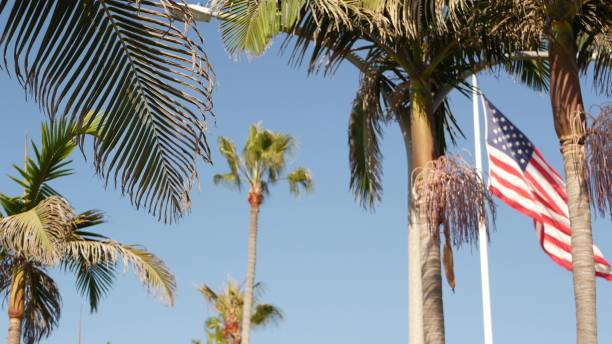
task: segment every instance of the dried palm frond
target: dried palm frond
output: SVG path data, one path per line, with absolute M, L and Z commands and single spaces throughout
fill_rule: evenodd
M 45 199 L 30 210 L 4 218 L 0 219 L 0 241 L 4 247 L 10 251 L 12 255 L 29 259 L 47 265 L 54 265 L 58 263 L 62 254 L 59 242 L 71 231 L 74 212 L 66 200 L 56 195 Z
M 612 105 L 607 105 L 602 107 L 599 115 L 593 120 L 591 125 L 586 131 L 585 141 L 586 155 L 586 168 L 587 180 L 591 202 L 603 217 L 607 211 L 608 216 L 612 214 Z
M 101 276 L 108 285 L 112 280 L 112 276 L 105 270 L 112 269 L 121 260 L 126 271 L 130 265 L 139 277 L 141 282 L 147 289 L 151 293 L 159 297 L 161 301 L 171 305 L 174 303 L 174 293 L 176 286 L 176 282 L 174 276 L 162 260 L 151 253 L 139 247 L 132 245 L 124 245 L 114 241 L 105 239 L 101 240 L 96 240 L 89 238 L 91 233 L 85 233 L 88 237 L 82 238 L 74 238 L 65 244 L 66 255 L 67 259 L 77 262 L 82 266 L 98 268 L 94 272 L 104 274 Z M 103 272 L 99 269 L 105 269 Z
M 444 248 L 442 261 L 443 261 L 446 279 L 449 285 L 454 292 L 456 286 L 456 282 L 454 270 L 454 260 L 451 241 L 450 228 L 445 221 L 443 233 L 445 238 Z
M 488 226 L 490 216 L 494 223 L 495 206 L 491 196 L 487 191 L 480 175 L 459 156 L 442 156 L 426 165 L 413 171 L 412 180 L 414 190 L 418 190 L 412 197 L 419 197 L 418 202 L 420 211 L 424 213 L 431 225 L 430 229 L 434 235 L 439 235 L 438 230 L 440 224 L 446 223 L 450 229 L 451 243 L 455 246 L 459 246 L 463 243 L 474 243 L 478 238 L 479 224 L 482 220 Z M 488 213 L 485 208 L 489 209 Z

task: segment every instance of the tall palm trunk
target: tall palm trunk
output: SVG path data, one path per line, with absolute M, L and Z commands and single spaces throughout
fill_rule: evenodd
M 250 223 L 248 241 L 248 256 L 247 269 L 246 284 L 244 294 L 244 299 L 242 323 L 242 336 L 240 344 L 250 344 L 250 331 L 253 297 L 253 293 L 256 265 L 256 250 L 258 223 L 258 217 L 261 200 L 261 193 L 256 191 L 257 192 L 250 192 L 248 199 L 251 206 L 250 211 Z
M 444 322 L 440 260 L 439 236 L 432 232 L 429 220 L 422 210 L 422 194 L 426 190 L 418 190 L 414 184 L 411 188 L 410 203 L 410 217 L 411 235 L 410 240 L 419 240 L 418 246 L 414 242 L 408 246 L 413 248 L 414 252 L 411 251 L 410 259 L 416 259 L 420 266 L 419 271 L 410 271 L 411 281 L 415 282 L 416 289 L 421 288 L 422 307 L 417 306 L 412 310 L 410 315 L 417 323 L 421 322 L 423 326 L 422 332 L 416 331 L 419 337 L 415 337 L 415 343 L 423 342 L 427 344 L 443 344 L 445 340 L 444 333 Z M 411 171 L 425 166 L 431 161 L 437 157 L 437 151 L 431 115 L 431 95 L 414 87 L 411 91 L 411 136 L 412 140 L 411 149 Z M 413 274 L 420 274 L 420 285 L 415 279 L 419 278 Z M 415 252 L 418 247 L 419 253 Z M 411 266 L 415 265 L 414 261 Z
M 412 189 L 411 182 L 411 173 L 409 173 L 407 194 L 408 204 L 408 258 L 408 310 L 409 315 L 408 324 L 408 336 L 410 344 L 424 344 L 423 325 L 423 295 L 422 288 L 420 236 L 422 226 L 419 225 L 420 217 L 412 214 L 418 214 L 418 210 L 411 194 Z M 409 114 L 398 114 L 397 117 L 404 141 L 407 157 L 408 167 L 410 170 L 412 165 L 411 158 L 411 144 L 410 121 Z
M 591 219 L 587 185 L 584 174 L 580 172 L 585 160 L 583 141 L 585 118 L 577 65 L 575 39 L 570 22 L 562 20 L 552 24 L 553 35 L 549 47 L 549 53 L 551 69 L 550 94 L 556 132 L 559 138 L 564 161 L 568 198 L 570 223 L 572 231 L 571 242 L 572 246 L 573 282 L 576 307 L 577 331 L 577 344 L 597 344 L 596 301 L 595 270 L 593 257 Z
M 24 274 L 23 270 L 18 270 L 14 274 L 9 296 L 8 311 L 9 322 L 7 344 L 20 344 L 22 323 L 24 312 Z

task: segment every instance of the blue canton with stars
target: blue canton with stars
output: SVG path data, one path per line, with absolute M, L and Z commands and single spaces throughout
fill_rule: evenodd
M 534 151 L 534 145 L 521 131 L 492 104 L 485 97 L 485 108 L 487 124 L 487 141 L 488 145 L 492 146 L 504 153 L 517 162 L 523 172 L 531 158 Z

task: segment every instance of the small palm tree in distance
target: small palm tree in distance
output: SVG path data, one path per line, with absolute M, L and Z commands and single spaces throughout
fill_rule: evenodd
M 241 344 L 241 323 L 243 315 L 245 294 L 232 279 L 228 279 L 225 287 L 220 294 L 215 293 L 209 286 L 203 285 L 197 289 L 218 314 L 208 318 L 205 323 L 207 335 L 207 344 Z M 269 304 L 257 304 L 255 299 L 253 309 L 250 316 L 251 323 L 254 328 L 265 326 L 283 319 L 282 313 L 276 306 Z M 261 294 L 263 290 L 261 282 L 254 285 L 254 291 L 256 296 Z
M 310 191 L 313 185 L 311 175 L 308 169 L 300 167 L 287 174 L 284 173 L 289 155 L 295 150 L 296 143 L 294 138 L 290 135 L 263 129 L 260 124 L 254 124 L 250 128 L 248 137 L 241 154 L 237 153 L 235 146 L 231 140 L 221 136 L 218 140 L 220 153 L 226 158 L 230 171 L 224 174 L 218 174 L 214 176 L 214 184 L 223 184 L 241 190 L 243 183 L 247 183 L 249 188 L 247 199 L 250 205 L 250 222 L 248 242 L 248 258 L 246 282 L 244 293 L 244 307 L 242 319 L 242 344 L 249 344 L 249 338 L 256 263 L 256 245 L 259 209 L 265 196 L 269 196 L 270 186 L 280 181 L 287 181 L 291 193 L 298 196 L 300 189 Z

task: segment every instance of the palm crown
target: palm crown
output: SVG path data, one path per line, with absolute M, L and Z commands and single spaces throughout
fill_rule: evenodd
M 213 181 L 217 184 L 222 183 L 226 185 L 240 189 L 243 183 L 247 182 L 249 186 L 249 202 L 261 202 L 263 197 L 269 193 L 269 186 L 283 179 L 288 182 L 290 191 L 294 194 L 298 194 L 301 188 L 308 191 L 312 188 L 312 180 L 309 170 L 300 167 L 285 175 L 283 174 L 287 164 L 287 159 L 295 147 L 295 142 L 292 136 L 285 134 L 262 129 L 259 124 L 255 124 L 250 127 L 249 134 L 241 155 L 237 153 L 235 146 L 231 140 L 221 136 L 218 140 L 220 153 L 225 157 L 230 168 L 230 172 L 215 175 Z
M 117 264 L 120 260 L 126 265 L 131 265 L 147 289 L 158 294 L 166 303 L 173 304 L 175 284 L 174 276 L 159 258 L 142 248 L 134 245 L 123 245 L 89 229 L 104 222 L 103 214 L 95 209 L 76 214 L 70 205 L 49 183 L 58 178 L 72 174 L 68 158 L 82 135 L 96 135 L 98 119 L 92 119 L 89 126 L 81 126 L 61 120 L 42 125 L 42 143 L 40 147 L 32 142 L 34 158 L 26 158 L 25 168 L 15 167 L 20 176 L 11 178 L 25 190 L 22 195 L 13 197 L 0 193 L 0 202 L 6 216 L 0 219 L 1 291 L 9 296 L 9 316 L 23 319 L 23 338 L 26 343 L 33 343 L 48 335 L 57 324 L 60 314 L 60 294 L 56 284 L 47 273 L 48 268 L 59 267 L 75 274 L 77 289 L 88 298 L 91 310 L 96 312 L 101 298 L 109 291 L 116 274 Z
M 236 339 L 240 337 L 240 326 L 243 314 L 244 294 L 233 280 L 229 279 L 221 294 L 216 293 L 208 285 L 202 285 L 198 289 L 206 300 L 218 315 L 207 318 L 205 325 L 209 344 L 234 344 Z M 251 324 L 255 327 L 263 327 L 267 325 L 283 319 L 283 314 L 276 306 L 269 304 L 258 304 L 255 300 L 251 320 Z M 263 290 L 261 283 L 257 283 L 254 287 L 256 297 L 261 294 Z

